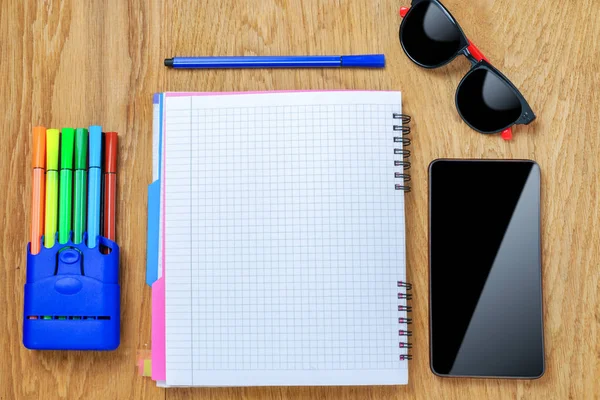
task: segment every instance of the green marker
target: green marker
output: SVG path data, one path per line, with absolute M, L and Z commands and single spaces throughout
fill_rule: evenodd
M 74 128 L 63 128 L 61 132 L 60 166 L 59 187 L 59 222 L 58 235 L 59 243 L 63 244 L 68 242 L 71 229 L 72 203 L 73 169 Z
M 75 132 L 75 159 L 74 163 L 75 171 L 74 194 L 73 228 L 74 234 L 73 243 L 78 244 L 83 241 L 83 235 L 86 225 L 86 208 L 87 186 L 87 159 L 88 137 L 88 130 L 84 128 L 77 128 Z

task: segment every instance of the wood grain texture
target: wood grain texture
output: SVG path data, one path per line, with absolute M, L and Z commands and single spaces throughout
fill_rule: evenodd
M 530 126 L 517 128 L 512 142 L 475 133 L 462 123 L 454 107 L 454 91 L 469 65 L 464 58 L 433 72 L 414 66 L 402 53 L 398 40 L 398 1 L 278 0 L 170 0 L 3 0 L 0 5 L 0 96 L 3 105 L 0 136 L 0 212 L 0 322 L 0 399 L 232 399 L 357 399 L 444 398 L 585 399 L 598 398 L 600 391 L 600 112 L 600 3 L 596 0 L 477 1 L 445 0 L 446 4 L 478 47 L 521 89 L 539 118 Z M 160 91 L 230 91 L 275 89 L 402 89 L 405 110 L 413 115 L 413 191 L 407 199 L 408 273 L 415 286 L 415 359 L 411 364 L 409 386 L 400 387 L 188 389 L 157 389 L 151 380 L 138 377 L 134 367 L 137 349 L 150 348 L 150 289 L 144 285 L 146 210 L 146 187 L 151 177 L 151 94 Z M 441 379 L 429 372 L 428 350 L 427 165 L 437 157 L 529 158 L 537 160 L 542 170 L 543 283 L 547 365 L 546 375 L 537 381 Z M 122 249 L 122 345 L 112 353 L 30 352 L 21 345 L 25 247 L 28 239 L 31 150 L 31 127 L 40 124 L 55 127 L 99 124 L 121 133 L 117 237 Z M 163 68 L 161 59 L 177 55 L 258 55 L 368 53 L 385 52 L 388 66 L 382 71 L 340 70 L 270 70 L 178 71 Z

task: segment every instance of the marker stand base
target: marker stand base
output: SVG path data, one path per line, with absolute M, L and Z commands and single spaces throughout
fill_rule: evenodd
M 23 341 L 25 348 L 39 350 L 114 350 L 120 345 L 120 288 L 118 279 L 119 273 L 119 248 L 117 244 L 101 236 L 97 237 L 95 248 L 87 248 L 87 234 L 81 244 L 75 244 L 71 241 L 63 244 L 56 243 L 52 248 L 41 247 L 40 253 L 32 256 L 29 243 L 27 249 L 27 280 L 25 286 Z

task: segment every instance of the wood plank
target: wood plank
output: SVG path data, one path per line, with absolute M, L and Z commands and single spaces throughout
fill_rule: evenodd
M 600 9 L 594 0 L 581 0 L 571 5 L 557 0 L 518 2 L 506 0 L 470 2 L 444 1 L 466 33 L 496 66 L 520 88 L 539 118 L 532 125 L 515 129 L 515 140 L 508 142 L 471 131 L 459 118 L 454 105 L 455 88 L 470 66 L 462 58 L 439 70 L 424 70 L 409 62 L 398 43 L 398 1 L 365 2 L 334 0 L 203 0 L 192 2 L 181 0 L 101 0 L 92 2 L 45 0 L 3 0 L 0 5 L 0 93 L 5 117 L 0 121 L 0 185 L 7 193 L 0 197 L 0 259 L 4 267 L 0 269 L 0 349 L 5 356 L 0 361 L 0 399 L 57 398 L 246 399 L 511 398 L 523 399 L 594 398 L 600 390 L 600 235 L 598 225 L 600 218 L 600 96 L 595 88 L 600 87 Z M 138 377 L 134 367 L 137 349 L 150 348 L 150 289 L 144 285 L 146 210 L 146 186 L 151 180 L 151 93 L 167 90 L 208 91 L 273 90 L 278 89 L 402 89 L 405 109 L 413 118 L 413 191 L 407 198 L 408 273 L 414 284 L 414 358 L 407 387 L 182 389 L 158 389 L 151 380 Z M 437 157 L 530 158 L 537 160 L 542 170 L 543 283 L 547 365 L 546 375 L 537 381 L 446 379 L 434 377 L 428 366 L 427 165 Z M 108 353 L 30 352 L 21 345 L 25 247 L 28 238 L 32 126 L 85 126 L 96 123 L 121 133 L 118 185 L 118 241 L 122 249 L 122 345 L 117 351 Z M 178 55 L 255 55 L 386 53 L 386 70 L 256 70 L 180 71 L 164 69 L 161 59 Z

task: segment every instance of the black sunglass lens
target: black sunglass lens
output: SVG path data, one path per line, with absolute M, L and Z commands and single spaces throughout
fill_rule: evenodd
M 444 63 L 452 59 L 460 49 L 461 45 L 461 33 L 459 29 L 445 12 L 444 10 L 434 3 L 430 2 L 422 2 L 411 8 L 409 13 L 403 22 L 400 36 L 400 40 L 406 53 L 417 63 L 427 67 L 434 67 Z
M 461 115 L 472 127 L 483 132 L 492 133 L 502 130 L 513 124 L 519 119 L 522 109 L 520 101 L 514 90 L 494 72 L 483 68 L 479 68 L 472 71 L 465 77 L 457 90 L 457 107 Z

